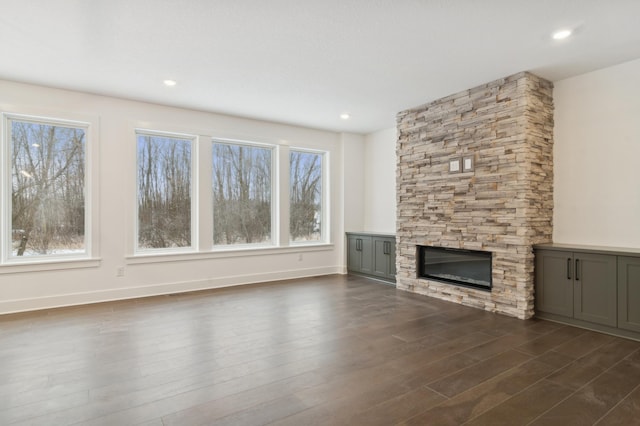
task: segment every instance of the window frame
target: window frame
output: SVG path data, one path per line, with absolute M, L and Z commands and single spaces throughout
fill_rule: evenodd
M 330 150 L 320 146 L 290 148 L 299 151 L 323 154 L 323 240 L 291 243 L 289 233 L 289 206 L 290 142 L 279 138 L 260 137 L 181 125 L 137 120 L 129 123 L 130 134 L 135 134 L 136 130 L 158 133 L 162 135 L 195 136 L 195 151 L 198 155 L 192 159 L 198 165 L 192 169 L 193 175 L 192 196 L 198 207 L 196 221 L 192 230 L 192 245 L 195 245 L 194 238 L 198 238 L 198 245 L 191 251 L 166 251 L 162 250 L 134 251 L 137 244 L 137 177 L 133 176 L 127 178 L 127 182 L 136 182 L 127 184 L 128 203 L 127 216 L 127 250 L 124 261 L 126 265 L 150 264 L 191 260 L 244 258 L 248 256 L 287 255 L 293 253 L 330 251 L 334 249 L 334 244 L 331 240 L 330 181 Z M 271 168 L 271 231 L 271 244 L 247 244 L 213 245 L 213 143 L 238 144 L 272 149 Z M 126 159 L 128 172 L 137 174 L 136 144 L 131 144 L 131 157 Z M 150 129 L 169 128 L 169 131 L 159 131 Z
M 307 246 L 312 245 L 327 244 L 330 233 L 329 212 L 329 167 L 329 152 L 324 150 L 296 147 L 289 147 L 289 162 L 286 170 L 287 176 L 290 176 L 291 170 L 291 152 L 298 152 L 321 155 L 321 180 L 322 184 L 321 197 L 321 229 L 319 240 L 303 241 L 293 241 L 289 233 L 289 246 Z M 290 200 L 291 196 L 290 192 L 291 188 L 290 181 L 287 190 L 287 199 Z M 287 202 L 288 210 L 289 216 L 291 211 L 290 201 Z M 288 230 L 290 227 L 290 216 L 286 225 Z
M 243 251 L 261 249 L 268 249 L 281 247 L 280 234 L 280 211 L 278 201 L 280 197 L 278 185 L 279 179 L 279 147 L 277 144 L 249 141 L 245 140 L 219 137 L 210 137 L 209 165 L 210 169 L 210 174 L 208 178 L 208 182 L 211 198 L 211 217 L 206 219 L 211 221 L 210 247 L 212 252 L 239 251 Z M 214 213 L 213 208 L 214 204 L 213 193 L 213 176 L 214 170 L 213 163 L 213 147 L 215 144 L 238 145 L 271 150 L 270 171 L 270 191 L 271 195 L 270 204 L 270 241 L 261 243 L 219 244 L 215 244 Z
M 199 143 L 199 136 L 194 134 L 188 133 L 174 132 L 135 127 L 134 132 L 134 159 L 133 163 L 134 173 L 134 205 L 134 209 L 133 234 L 131 238 L 133 242 L 133 252 L 134 256 L 141 256 L 171 254 L 190 253 L 197 252 L 199 246 L 198 205 L 198 189 L 199 175 L 198 171 L 199 157 L 198 147 Z M 191 242 L 190 246 L 180 247 L 142 248 L 139 245 L 139 206 L 138 193 L 139 189 L 138 170 L 138 136 L 144 136 L 179 139 L 189 141 L 191 158 L 190 161 L 190 183 L 191 213 L 190 224 Z
M 58 114 L 54 117 L 49 114 L 33 113 L 3 112 L 0 115 L 0 160 L 3 170 L 0 177 L 0 227 L 3 235 L 12 235 L 12 202 L 11 198 L 12 190 L 12 139 L 11 122 L 24 122 L 47 125 L 83 129 L 85 133 L 84 150 L 84 180 L 83 184 L 84 202 L 84 250 L 80 253 L 71 253 L 34 256 L 13 256 L 11 238 L 5 238 L 0 243 L 0 273 L 11 273 L 26 270 L 49 270 L 98 266 L 99 254 L 99 228 L 98 179 L 99 175 L 98 164 L 94 155 L 99 149 L 99 119 L 95 117 L 67 114 Z

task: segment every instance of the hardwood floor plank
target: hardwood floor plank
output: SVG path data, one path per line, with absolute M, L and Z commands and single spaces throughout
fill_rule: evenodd
M 587 383 L 627 356 L 633 353 L 640 348 L 640 343 L 623 339 L 616 339 L 610 343 L 604 345 L 580 358 L 551 375 L 548 379 L 551 381 L 576 390 L 580 388 Z
M 467 422 L 464 423 L 465 426 L 511 426 L 526 425 L 572 394 L 573 390 L 548 381 L 542 380 L 502 403 Z
M 493 377 L 488 377 L 474 386 L 433 408 L 406 420 L 401 424 L 418 425 L 430 424 L 445 425 L 460 425 L 475 418 L 493 408 L 499 407 L 513 396 L 530 387 L 541 380 L 556 368 L 535 359 L 532 359 L 521 364 L 505 370 Z
M 215 420 L 215 424 L 221 426 L 234 426 L 257 425 L 264 425 L 276 420 L 287 417 L 291 414 L 302 411 L 308 407 L 294 395 L 292 395 L 267 402 L 250 408 L 226 417 Z
M 631 393 L 615 406 L 596 423 L 599 426 L 609 426 L 632 425 L 640 420 L 640 384 Z
M 509 350 L 449 376 L 429 384 L 429 388 L 441 394 L 451 398 L 499 374 L 523 363 L 531 359 L 531 356 L 526 355 L 516 351 Z
M 71 409 L 74 407 L 83 407 L 87 405 L 88 401 L 87 391 L 81 391 L 51 398 L 45 400 L 0 410 L 0 424 L 12 424 L 27 421 L 30 423 L 33 418 L 37 417 L 46 418 L 52 413 L 67 409 Z
M 293 395 L 303 390 L 322 383 L 324 379 L 317 374 L 310 373 L 297 376 L 287 380 L 249 389 L 229 396 L 208 401 L 201 404 L 191 406 L 183 410 L 177 411 L 163 417 L 162 420 L 165 426 L 174 425 L 196 425 L 210 423 L 220 418 L 230 416 L 244 410 L 281 398 Z
M 480 360 L 487 359 L 535 339 L 539 338 L 541 336 L 536 333 L 531 334 L 527 333 L 520 334 L 505 334 L 468 350 L 463 353 L 475 359 Z
M 568 326 L 564 326 L 544 335 L 536 339 L 530 340 L 516 348 L 520 351 L 534 355 L 539 355 L 562 345 L 568 340 L 575 338 L 588 332 L 586 330 Z
M 566 399 L 530 423 L 534 425 L 562 424 L 567 426 L 593 424 L 597 421 L 624 399 L 640 384 L 640 363 L 625 359 L 615 365 L 590 382 Z
M 478 424 L 594 424 L 613 424 L 633 419 L 640 411 L 640 343 L 542 320 L 523 321 L 406 292 L 362 277 L 334 275 L 33 312 L 0 316 L 0 425 L 125 425 L 272 424 L 277 425 Z
M 567 341 L 553 349 L 553 351 L 575 359 L 580 358 L 599 348 L 616 340 L 615 337 L 605 334 L 588 331 L 583 334 Z
M 424 387 L 419 387 L 377 404 L 359 413 L 352 415 L 349 419 L 349 424 L 354 425 L 383 426 L 391 425 L 420 413 L 443 402 L 446 398 Z

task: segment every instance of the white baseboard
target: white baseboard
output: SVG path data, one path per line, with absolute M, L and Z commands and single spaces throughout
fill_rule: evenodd
M 239 275 L 192 281 L 167 283 L 88 292 L 84 292 L 25 299 L 19 299 L 0 301 L 0 314 L 5 314 L 80 305 L 145 297 L 219 288 L 299 278 L 343 273 L 343 268 L 337 267 L 326 267 L 302 269 L 256 274 Z

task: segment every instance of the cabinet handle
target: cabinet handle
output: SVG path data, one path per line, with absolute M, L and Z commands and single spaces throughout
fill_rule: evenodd
M 389 242 L 385 241 L 384 243 L 383 241 L 383 254 L 388 254 L 390 253 L 389 246 Z
M 578 281 L 580 280 L 579 275 L 579 259 L 576 259 L 575 262 L 575 280 Z
M 571 280 L 571 260 L 572 260 L 571 258 L 567 258 L 567 279 L 570 280 Z
M 361 251 L 362 249 L 362 239 L 358 238 L 357 240 L 356 238 L 356 251 Z

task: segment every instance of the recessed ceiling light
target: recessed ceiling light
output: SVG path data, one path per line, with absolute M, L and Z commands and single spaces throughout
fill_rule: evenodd
M 339 115 L 342 120 L 348 120 L 350 118 L 350 114 L 348 113 L 343 113 Z
M 553 33 L 552 38 L 556 40 L 560 40 L 568 38 L 572 33 L 572 31 L 567 29 L 563 29 L 565 30 L 560 30 Z
M 166 79 L 168 80 L 164 80 L 163 82 L 165 86 L 172 87 L 176 85 L 178 83 L 174 80 Z

